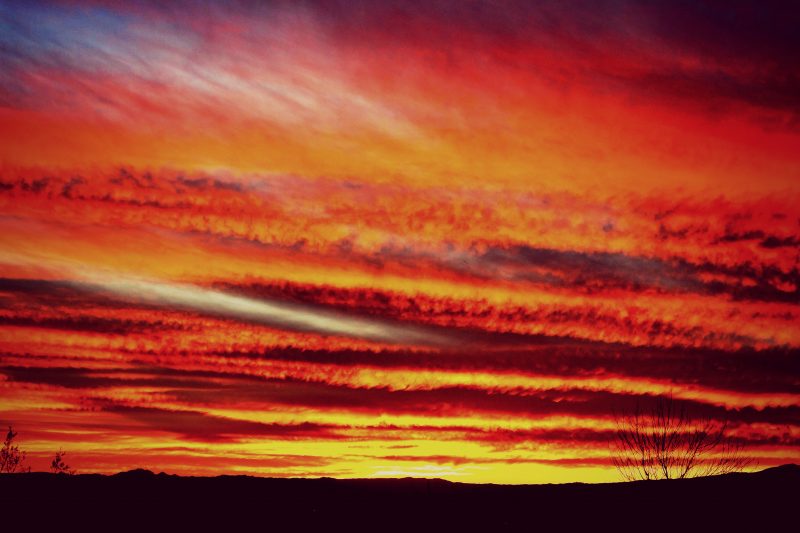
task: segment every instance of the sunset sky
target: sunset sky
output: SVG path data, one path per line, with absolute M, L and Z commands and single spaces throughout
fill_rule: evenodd
M 800 9 L 783 2 L 473 1 L 137 2 L 0 0 L 0 425 L 12 424 L 34 470 L 45 469 L 58 448 L 77 471 L 110 473 L 139 467 L 176 474 L 362 477 L 436 477 L 465 482 L 527 483 L 619 480 L 608 454 L 615 416 L 664 394 L 685 401 L 692 413 L 730 422 L 730 433 L 760 467 L 800 461 L 800 37 Z

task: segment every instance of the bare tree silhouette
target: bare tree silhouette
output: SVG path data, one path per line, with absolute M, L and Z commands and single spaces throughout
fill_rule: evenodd
M 744 455 L 741 443 L 735 441 L 727 435 L 728 423 L 702 417 L 692 417 L 683 403 L 679 403 L 670 396 L 658 398 L 650 411 L 643 411 L 638 405 L 631 415 L 616 416 L 617 429 L 614 444 L 613 463 L 625 480 L 675 479 L 723 474 L 742 470 L 753 461 Z
M 25 468 L 23 465 L 26 455 L 25 451 L 20 451 L 19 446 L 14 444 L 14 440 L 17 435 L 9 425 L 8 430 L 2 449 L 0 449 L 0 473 L 12 473 L 30 471 L 30 467 Z

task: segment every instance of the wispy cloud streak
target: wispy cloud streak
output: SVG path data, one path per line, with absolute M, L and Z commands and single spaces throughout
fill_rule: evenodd
M 240 296 L 190 285 L 167 283 L 148 280 L 116 278 L 103 281 L 95 281 L 94 286 L 135 301 L 175 308 L 182 308 L 234 319 L 277 327 L 330 335 L 338 335 L 392 343 L 414 345 L 445 345 L 454 341 L 442 334 L 410 325 L 392 324 L 386 321 L 356 317 L 315 308 Z

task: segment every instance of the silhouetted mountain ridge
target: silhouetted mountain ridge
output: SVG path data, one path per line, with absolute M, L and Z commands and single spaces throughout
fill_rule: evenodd
M 683 530 L 731 527 L 739 530 L 746 524 L 763 531 L 767 524 L 796 523 L 797 496 L 800 492 L 800 465 L 789 464 L 753 473 L 741 473 L 695 479 L 591 484 L 508 485 L 459 483 L 438 479 L 401 478 L 397 479 L 267 478 L 239 475 L 211 477 L 180 476 L 137 469 L 112 475 L 90 474 L 71 476 L 39 473 L 0 475 L 0 501 L 17 511 L 32 506 L 30 516 L 41 519 L 63 516 L 83 516 L 109 527 L 120 525 L 120 521 L 142 521 L 143 525 L 169 523 L 178 527 L 220 525 L 281 524 L 284 528 L 317 529 L 323 528 L 444 530 L 464 529 L 515 530 L 535 524 L 572 528 L 602 525 L 631 526 L 654 521 L 660 526 L 672 523 Z
M 475 484 L 452 481 L 436 478 L 405 477 L 399 478 L 336 478 L 330 477 L 308 478 L 295 478 L 260 476 L 255 476 L 244 474 L 237 475 L 225 474 L 214 476 L 184 476 L 162 472 L 157 474 L 149 469 L 138 468 L 109 475 L 101 474 L 81 474 L 85 476 L 123 477 L 168 477 L 190 479 L 239 479 L 243 478 L 265 480 L 295 480 L 337 482 L 363 482 L 367 483 L 398 482 L 420 483 L 431 482 L 458 485 L 486 486 L 522 487 L 545 486 L 594 486 L 617 485 L 623 482 L 601 483 L 584 483 L 580 482 L 536 484 L 521 485 L 517 484 L 511 485 L 487 483 L 483 484 Z M 753 472 L 738 472 L 714 476 L 668 481 L 673 482 L 695 480 L 718 480 L 734 478 L 742 476 L 800 476 L 800 464 L 789 463 Z M 654 483 L 651 481 L 632 482 L 635 483 Z M 52 474 L 46 473 L 33 472 L 29 474 Z

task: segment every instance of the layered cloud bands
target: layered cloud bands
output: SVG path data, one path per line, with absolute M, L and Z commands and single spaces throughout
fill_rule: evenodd
M 401 2 L 203 5 L 4 2 L 0 10 L 0 422 L 15 424 L 34 468 L 42 468 L 60 446 L 80 471 L 107 472 L 137 467 L 193 474 L 241 472 L 278 476 L 434 476 L 463 481 L 526 483 L 617 479 L 608 454 L 615 414 L 670 394 L 696 414 L 729 421 L 731 434 L 761 466 L 800 460 L 800 136 L 797 98 L 800 49 L 789 14 L 761 3 L 728 13 L 656 3 L 591 2 L 581 10 L 555 3 L 429 2 L 423 7 Z

